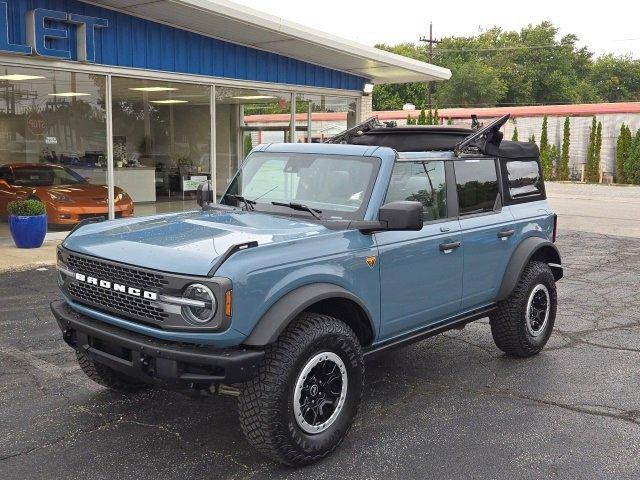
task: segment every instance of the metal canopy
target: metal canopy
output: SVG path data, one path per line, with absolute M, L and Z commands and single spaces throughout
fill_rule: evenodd
M 394 54 L 338 37 L 249 8 L 224 0 L 82 0 L 88 3 L 114 9 L 129 14 L 223 40 L 268 51 L 366 78 L 377 84 L 400 83 L 449 79 L 452 73 L 447 69 Z

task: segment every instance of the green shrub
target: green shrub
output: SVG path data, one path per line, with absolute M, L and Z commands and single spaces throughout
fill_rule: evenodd
M 563 140 L 561 150 L 561 157 L 557 172 L 557 178 L 560 180 L 565 181 L 569 180 L 569 162 L 570 140 L 570 120 L 567 116 L 564 123 L 563 134 Z
M 10 215 L 19 216 L 35 216 L 42 215 L 46 213 L 46 209 L 44 204 L 40 201 L 35 199 L 30 199 L 26 200 L 21 200 L 10 202 L 8 205 L 7 210 Z

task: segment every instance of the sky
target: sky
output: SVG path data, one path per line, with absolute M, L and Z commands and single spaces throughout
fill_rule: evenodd
M 495 2 L 456 0 L 431 1 L 425 0 L 362 1 L 344 0 L 232 0 L 237 3 L 333 34 L 369 45 L 380 43 L 395 44 L 405 42 L 416 42 L 421 35 L 428 34 L 429 21 L 433 22 L 434 37 L 453 36 L 470 36 L 497 25 L 505 30 L 518 30 L 524 26 L 548 20 L 560 28 L 560 35 L 571 33 L 578 35 L 581 45 L 585 45 L 597 55 L 608 53 L 623 55 L 629 54 L 640 59 L 640 29 L 637 24 L 640 17 L 640 1 L 614 0 L 609 2 L 548 0 L 538 0 L 531 2 L 516 0 L 509 2 L 503 0 Z

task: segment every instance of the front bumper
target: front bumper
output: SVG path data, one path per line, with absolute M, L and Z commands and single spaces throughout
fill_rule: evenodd
M 219 383 L 230 384 L 242 382 L 257 375 L 258 366 L 264 355 L 264 351 L 239 348 L 215 349 L 188 344 L 158 340 L 104 323 L 76 312 L 63 300 L 51 302 L 51 310 L 63 333 L 63 339 L 74 349 L 82 351 L 94 361 L 125 374 L 149 383 L 175 387 L 206 386 Z

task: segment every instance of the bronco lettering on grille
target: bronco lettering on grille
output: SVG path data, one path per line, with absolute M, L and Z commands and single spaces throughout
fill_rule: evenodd
M 141 297 L 150 300 L 157 300 L 157 293 L 136 288 L 96 278 L 79 273 L 75 273 L 75 278 L 77 281 L 102 287 L 106 289 L 113 290 L 117 292 L 125 293 L 132 296 Z

